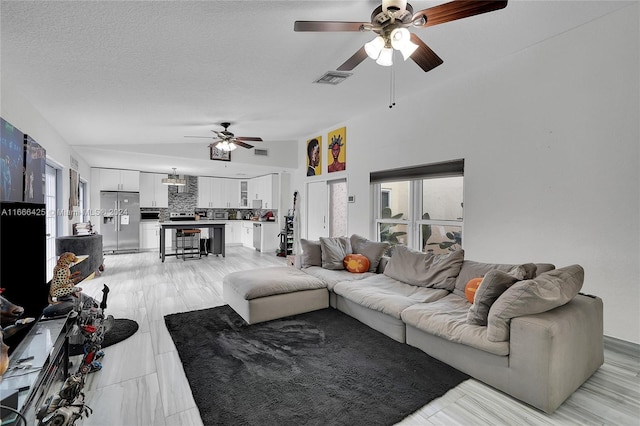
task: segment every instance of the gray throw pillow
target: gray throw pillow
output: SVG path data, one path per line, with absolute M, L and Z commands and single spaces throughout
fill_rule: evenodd
M 390 246 L 390 242 L 379 242 L 371 241 L 364 237 L 354 234 L 350 238 L 353 253 L 362 254 L 369 260 L 370 264 L 369 272 L 376 272 L 381 259 L 386 251 Z
M 487 273 L 483 279 L 475 294 L 474 302 L 467 313 L 467 323 L 483 326 L 487 325 L 488 314 L 491 306 L 500 295 L 516 282 L 522 280 L 519 277 L 499 270 L 492 270 Z
M 464 257 L 464 252 L 461 248 L 451 253 L 443 254 L 424 253 L 413 250 L 401 245 L 395 245 L 393 254 L 384 271 L 384 274 L 392 278 L 405 283 L 418 286 L 445 289 L 452 291 L 454 287 L 456 278 L 461 268 Z
M 347 254 L 352 254 L 352 251 L 350 239 L 346 237 L 334 237 L 332 238 L 320 237 L 321 253 L 321 263 L 323 268 L 333 270 L 345 270 L 343 261 Z
M 312 266 L 322 266 L 321 247 L 320 241 L 314 241 L 305 239 L 301 239 L 302 254 L 301 259 L 301 267 L 306 268 Z
M 510 336 L 510 323 L 512 318 L 545 312 L 563 305 L 572 300 L 578 293 L 583 285 L 584 277 L 584 269 L 579 265 L 572 265 L 552 270 L 539 275 L 533 279 L 517 282 L 504 292 L 494 303 L 490 309 L 488 318 L 487 333 L 488 340 L 496 342 L 508 341 Z
M 459 274 L 456 279 L 455 287 L 453 293 L 465 298 L 465 286 L 472 278 L 483 277 L 490 271 L 496 269 L 510 273 L 521 265 L 515 264 L 508 264 L 486 263 L 469 260 L 465 260 Z M 531 263 L 526 265 L 527 276 L 521 279 L 530 279 L 534 277 L 536 273 L 539 273 L 537 265 Z M 552 264 L 550 269 L 554 269 Z

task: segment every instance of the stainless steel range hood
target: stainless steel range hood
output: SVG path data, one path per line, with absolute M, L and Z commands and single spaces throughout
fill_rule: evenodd
M 178 186 L 177 187 L 177 193 L 189 193 L 189 176 L 181 175 L 179 175 L 179 179 L 183 179 L 186 181 L 186 185 Z

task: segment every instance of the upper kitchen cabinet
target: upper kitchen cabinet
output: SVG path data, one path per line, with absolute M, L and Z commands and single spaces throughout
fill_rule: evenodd
M 211 194 L 212 178 L 208 177 L 202 177 L 198 176 L 198 197 L 197 208 L 208 208 L 213 207 L 212 202 Z
M 241 207 L 241 181 L 237 179 L 224 179 L 225 193 L 225 200 L 227 207 L 234 208 Z
M 168 186 L 162 183 L 162 179 L 168 176 L 164 174 L 148 173 L 142 172 L 140 174 L 140 207 L 147 207 L 168 208 Z
M 138 192 L 140 189 L 140 172 L 131 170 L 105 169 L 97 169 L 99 172 L 99 189 L 103 191 L 131 191 Z
M 262 200 L 262 209 L 271 209 L 276 208 L 279 197 L 278 190 L 279 180 L 278 175 L 274 174 L 267 175 L 251 179 L 248 186 L 249 194 L 249 207 L 252 207 L 252 200 Z
M 236 179 L 232 179 L 208 177 L 198 177 L 198 208 L 236 208 L 240 206 L 240 181 Z

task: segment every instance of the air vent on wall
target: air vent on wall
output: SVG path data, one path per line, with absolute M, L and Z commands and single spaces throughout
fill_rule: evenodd
M 255 155 L 264 156 L 268 156 L 268 150 L 266 149 L 261 149 L 256 148 L 254 149 L 254 153 Z
M 337 71 L 327 71 L 323 76 L 318 79 L 314 81 L 314 83 L 327 84 L 336 85 L 342 82 L 354 73 L 343 72 Z

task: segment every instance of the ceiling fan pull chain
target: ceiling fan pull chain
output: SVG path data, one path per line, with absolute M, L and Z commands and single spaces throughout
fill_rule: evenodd
M 390 97 L 389 108 L 393 108 L 394 105 L 395 107 L 395 74 L 393 64 L 390 68 Z

